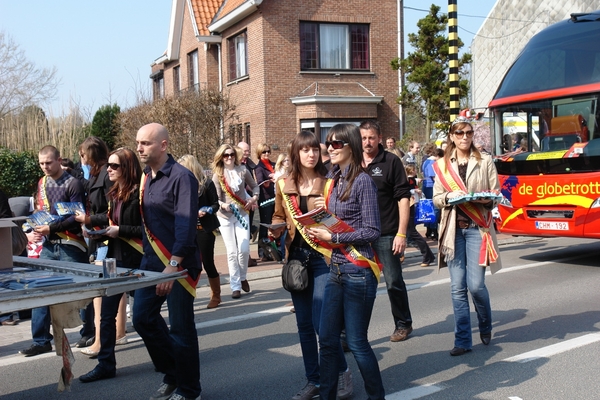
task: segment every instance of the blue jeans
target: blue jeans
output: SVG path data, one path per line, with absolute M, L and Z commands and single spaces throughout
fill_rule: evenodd
M 176 393 L 187 398 L 196 398 L 201 394 L 198 337 L 195 325 L 193 303 L 195 298 L 176 280 L 171 291 L 168 296 L 156 296 L 156 285 L 136 290 L 133 314 L 133 323 L 134 327 L 143 340 L 150 356 L 157 371 L 165 374 L 164 383 L 177 386 Z M 170 330 L 160 313 L 163 303 L 167 300 L 170 325 Z
M 383 266 L 383 270 L 395 328 L 399 329 L 412 327 L 412 318 L 410 313 L 408 296 L 404 280 L 402 274 L 402 268 L 400 258 L 400 254 L 394 255 L 392 249 L 394 236 L 381 236 L 378 240 L 372 243 L 373 248 L 378 256 Z
M 51 342 L 53 338 L 50 332 L 51 318 L 49 307 L 47 306 L 32 309 L 31 324 L 31 331 L 34 344 L 42 346 Z M 57 260 L 84 263 L 87 261 L 87 254 L 74 246 L 63 244 L 53 244 L 49 241 L 45 241 L 40 255 L 40 259 Z M 84 326 L 81 331 L 82 337 L 84 332 L 92 332 L 89 336 L 93 336 L 94 332 L 93 313 L 93 306 L 91 302 L 82 314 L 84 322 Z
M 491 308 L 489 294 L 485 284 L 485 268 L 478 265 L 479 252 L 482 239 L 478 228 L 459 229 L 457 226 L 455 240 L 455 254 L 453 260 L 448 261 L 448 266 L 451 282 L 451 291 L 455 322 L 455 341 L 454 346 L 468 349 L 472 348 L 472 338 L 468 292 L 470 292 L 474 304 L 478 319 L 480 333 L 486 334 L 492 332 Z
M 315 251 L 298 248 L 292 248 L 290 258 L 304 261 L 308 258 L 308 269 L 309 285 L 306 290 L 299 292 L 290 292 L 294 306 L 306 377 L 309 382 L 318 385 L 320 381 L 319 358 L 317 335 L 319 335 L 321 314 L 323 303 L 323 298 L 328 275 L 329 269 L 323 257 Z M 344 371 L 348 368 L 343 350 L 338 339 L 338 347 L 340 362 L 340 371 Z
M 370 268 L 361 268 L 356 272 L 338 274 L 332 271 L 329 273 L 324 295 L 324 306 L 322 310 L 320 328 L 320 354 L 321 376 L 320 395 L 323 400 L 336 400 L 338 377 L 340 369 L 338 351 L 340 333 L 345 326 L 347 343 L 354 356 L 364 381 L 365 389 L 369 399 L 374 400 L 384 399 L 385 393 L 377 359 L 368 341 L 368 330 L 377 290 L 378 281 Z

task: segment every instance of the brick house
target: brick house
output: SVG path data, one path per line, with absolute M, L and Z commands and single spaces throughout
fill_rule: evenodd
M 390 61 L 398 55 L 398 35 L 397 0 L 380 0 L 376 5 L 370 0 L 173 0 L 167 51 L 152 64 L 152 78 L 155 98 L 170 95 L 193 88 L 211 88 L 226 91 L 236 105 L 239 122 L 229 128 L 231 143 L 243 140 L 251 144 L 268 143 L 276 153 L 285 149 L 288 142 L 303 128 L 319 134 L 323 142 L 329 128 L 339 122 L 357 122 L 367 118 L 377 119 L 381 124 L 384 136 L 399 136 L 399 109 L 395 101 L 399 90 L 398 73 L 390 67 Z

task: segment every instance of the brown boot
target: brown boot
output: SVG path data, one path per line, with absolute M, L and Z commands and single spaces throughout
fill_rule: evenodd
M 207 306 L 207 310 L 208 309 L 216 308 L 221 302 L 221 296 L 220 277 L 217 277 L 213 278 L 208 278 L 211 289 L 211 297 L 209 302 Z

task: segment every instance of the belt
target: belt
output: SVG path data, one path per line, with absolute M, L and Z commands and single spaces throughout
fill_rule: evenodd
M 197 224 L 197 230 L 203 230 L 203 228 L 201 224 Z
M 457 220 L 456 225 L 461 229 L 465 229 L 477 227 L 477 224 L 473 221 L 472 220 L 470 221 Z
M 365 269 L 366 268 L 361 268 L 349 263 L 340 264 L 336 263 L 331 263 L 330 268 L 330 270 L 338 275 L 345 274 L 357 273 L 358 272 Z

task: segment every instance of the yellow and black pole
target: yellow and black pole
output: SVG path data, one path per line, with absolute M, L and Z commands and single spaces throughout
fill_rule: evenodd
M 449 71 L 450 105 L 450 122 L 454 121 L 459 116 L 459 76 L 458 53 L 458 27 L 457 23 L 458 19 L 457 12 L 457 0 L 448 0 L 448 21 L 449 43 Z

